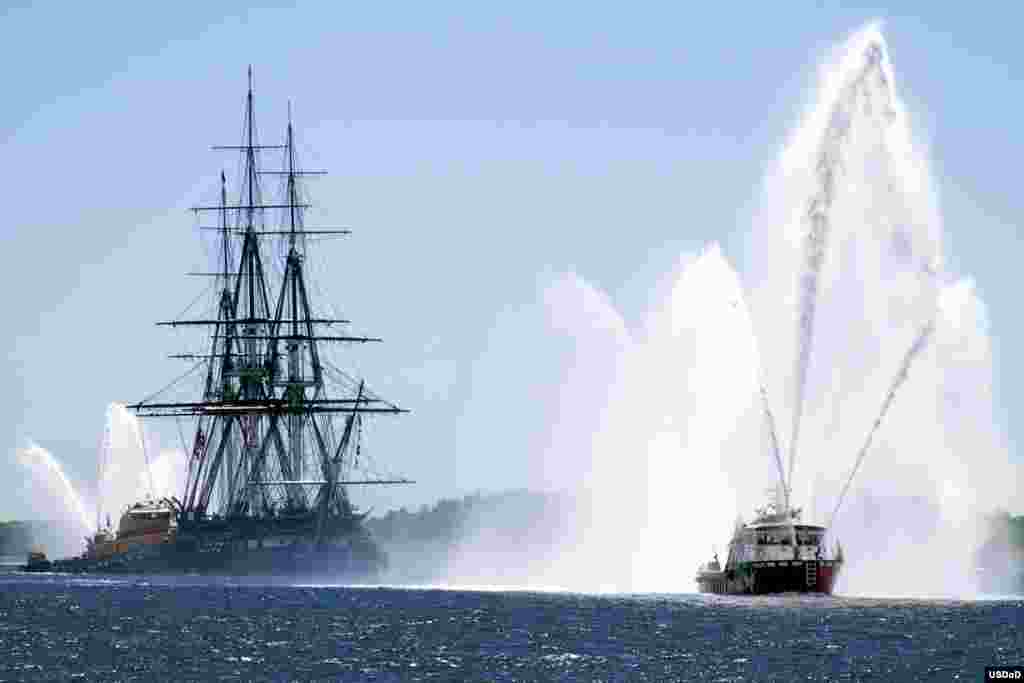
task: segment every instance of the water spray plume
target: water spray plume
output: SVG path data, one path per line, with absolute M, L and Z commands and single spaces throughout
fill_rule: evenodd
M 74 522 L 87 532 L 94 529 L 84 504 L 65 472 L 59 461 L 47 450 L 31 442 L 27 448 L 19 449 L 17 453 L 20 462 L 24 466 L 46 486 L 50 489 L 50 493 L 64 503 Z
M 874 26 L 851 35 L 826 63 L 813 100 L 764 183 L 764 197 L 751 233 L 744 285 L 718 249 L 682 259 L 671 290 L 636 327 L 626 326 L 627 343 L 611 344 L 586 314 L 594 287 L 574 277 L 575 295 L 552 300 L 552 334 L 534 336 L 554 345 L 559 334 L 572 339 L 572 355 L 560 357 L 566 371 L 556 391 L 564 418 L 546 423 L 556 445 L 542 457 L 564 464 L 603 515 L 587 526 L 587 544 L 564 552 L 569 568 L 554 582 L 579 589 L 609 574 L 599 558 L 632 555 L 631 590 L 685 590 L 708 547 L 731 537 L 732 520 L 758 506 L 766 484 L 778 482 L 790 506 L 799 504 L 815 524 L 827 521 L 851 548 L 839 591 L 967 594 L 969 567 L 929 576 L 930 584 L 897 568 L 950 561 L 977 540 L 966 520 L 1014 494 L 982 501 L 976 493 L 1006 480 L 1006 454 L 991 418 L 992 401 L 985 378 L 992 369 L 986 331 L 971 313 L 981 302 L 962 286 L 946 294 L 940 284 L 953 279 L 941 266 L 942 223 L 927 161 L 914 141 L 911 120 L 898 96 L 884 41 Z M 884 475 L 863 481 L 864 461 L 869 451 L 886 461 Z M 603 317 L 621 322 L 622 317 L 601 294 Z M 631 454 L 626 469 L 638 473 L 639 484 L 623 476 L 623 453 Z M 951 299 L 933 326 L 939 296 Z M 600 406 L 589 423 L 580 417 L 591 403 Z M 908 354 L 900 339 L 917 340 Z M 687 543 L 670 543 L 682 530 Z M 957 312 L 959 327 L 946 323 Z M 895 381 L 887 368 L 900 369 Z
M 146 495 L 155 496 L 167 488 L 162 483 L 158 487 L 154 473 L 155 462 L 150 459 L 139 421 L 124 405 L 116 402 L 109 404 L 106 412 L 105 431 L 105 447 L 100 456 L 102 463 L 99 482 L 100 514 L 118 516 L 129 505 Z
M 145 494 L 169 496 L 178 491 L 183 480 L 183 454 L 176 450 L 161 451 L 150 461 L 144 449 L 145 443 L 136 418 L 121 404 L 111 402 L 106 411 L 103 429 L 95 455 L 97 468 L 96 505 L 87 504 L 67 475 L 61 461 L 50 451 L 30 441 L 28 447 L 15 450 L 16 462 L 23 467 L 37 488 L 27 496 L 28 514 L 35 518 L 57 521 L 56 547 L 48 549 L 69 554 L 81 552 L 81 536 L 99 528 L 104 516 L 119 515 L 129 505 Z
M 100 529 L 102 525 L 104 485 L 105 472 L 110 454 L 111 448 L 111 431 L 110 408 L 108 407 L 103 433 L 98 447 L 97 458 L 97 476 L 96 493 L 97 497 L 96 506 L 96 529 Z
M 794 371 L 794 401 L 788 472 L 784 484 L 788 492 L 792 484 L 793 471 L 798 450 L 808 371 L 814 339 L 814 332 L 821 277 L 826 258 L 831 230 L 833 205 L 839 190 L 838 183 L 843 171 L 844 148 L 849 138 L 852 120 L 858 108 L 880 106 L 886 111 L 891 110 L 891 93 L 883 66 L 883 44 L 879 35 L 869 40 L 863 51 L 863 65 L 850 74 L 828 115 L 828 123 L 818 145 L 815 163 L 816 189 L 807 202 L 804 220 L 807 227 L 803 242 L 803 265 L 798 282 L 798 314 Z M 873 89 L 865 86 L 871 78 L 876 79 L 886 101 L 871 103 Z M 888 121 L 890 116 L 886 115 L 882 119 Z
M 145 438 L 141 423 L 136 418 L 135 422 L 136 433 L 142 454 L 145 467 L 145 473 L 150 497 L 156 497 L 156 488 L 154 484 L 153 469 L 147 452 Z
M 870 448 L 875 435 L 891 406 L 897 392 L 907 379 L 910 368 L 913 362 L 927 346 L 934 332 L 935 324 L 934 319 L 922 329 L 907 352 L 883 402 L 881 409 L 868 434 L 863 445 L 858 453 L 854 464 L 838 498 L 828 525 L 831 529 L 851 484 L 866 456 Z

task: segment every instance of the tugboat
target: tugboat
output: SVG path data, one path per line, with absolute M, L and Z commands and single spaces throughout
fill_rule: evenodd
M 26 572 L 48 572 L 52 571 L 52 563 L 47 557 L 44 551 L 39 548 L 35 548 L 28 553 L 26 565 L 22 566 L 22 570 Z
M 842 548 L 837 541 L 834 552 L 828 554 L 826 545 L 827 527 L 800 523 L 801 509 L 788 509 L 782 502 L 775 502 L 756 510 L 754 520 L 746 524 L 739 523 L 729 544 L 729 552 L 724 568 L 720 564 L 717 553 L 712 561 L 698 569 L 696 579 L 700 592 L 722 594 L 765 594 L 789 592 L 831 594 L 843 562 Z
M 106 528 L 101 528 L 90 538 L 86 538 L 86 550 L 81 559 L 85 561 L 117 561 L 130 553 L 134 555 L 144 554 L 157 555 L 162 545 L 174 543 L 177 528 L 175 504 L 172 499 L 163 498 L 158 500 L 146 499 L 129 506 L 121 516 L 116 535 L 111 531 L 109 519 Z M 65 561 L 57 560 L 57 566 L 64 565 Z

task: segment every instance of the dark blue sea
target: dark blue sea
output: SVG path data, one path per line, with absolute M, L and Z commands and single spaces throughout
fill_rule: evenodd
M 748 598 L 690 595 L 601 595 L 535 592 L 243 585 L 227 580 L 83 579 L 52 575 L 0 574 L 0 680 L 173 681 L 428 681 L 981 681 L 985 665 L 1024 664 L 1024 600 L 997 600 L 972 602 L 856 599 L 793 596 Z

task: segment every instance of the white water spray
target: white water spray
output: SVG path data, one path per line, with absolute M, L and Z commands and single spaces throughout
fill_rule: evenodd
M 578 588 L 605 584 L 611 559 L 632 556 L 631 569 L 611 583 L 637 590 L 692 590 L 695 567 L 729 539 L 734 519 L 760 505 L 770 482 L 783 478 L 807 521 L 821 523 L 842 496 L 845 511 L 833 530 L 848 552 L 838 591 L 868 594 L 970 594 L 971 548 L 979 542 L 975 518 L 1011 501 L 1015 475 L 992 419 L 991 360 L 982 305 L 968 284 L 941 273 L 941 225 L 926 161 L 913 141 L 909 118 L 898 97 L 885 43 L 876 26 L 852 35 L 823 69 L 816 99 L 765 182 L 763 203 L 750 236 L 751 259 L 744 286 L 716 247 L 685 263 L 669 299 L 637 330 L 623 324 L 614 355 L 603 355 L 605 332 L 591 326 L 594 319 L 622 321 L 606 298 L 576 276 L 558 281 L 559 296 L 547 296 L 553 332 L 569 334 L 575 350 L 559 391 L 559 414 L 575 417 L 548 425 L 554 448 L 540 449 L 565 472 L 586 472 L 580 480 L 592 508 L 575 544 L 565 546 L 562 571 L 548 568 L 546 582 Z M 901 340 L 912 337 L 933 318 L 939 307 L 929 352 L 904 355 Z M 581 434 L 580 409 L 596 402 L 601 406 L 597 429 Z M 772 436 L 773 415 L 794 415 L 791 434 Z M 789 436 L 789 470 L 784 478 L 774 447 Z M 865 453 L 865 434 L 874 457 L 862 458 L 851 481 L 849 460 Z M 790 399 L 772 406 L 764 386 L 792 388 L 772 395 Z M 883 407 L 887 417 L 876 428 L 877 397 L 891 395 Z M 890 370 L 902 361 L 911 374 L 900 372 L 895 393 Z M 793 467 L 799 443 L 801 467 Z
M 178 450 L 164 450 L 151 461 L 147 458 L 142 435 L 137 419 L 121 404 L 111 403 L 106 411 L 104 432 L 97 454 L 96 503 L 87 503 L 66 474 L 60 461 L 53 453 L 35 444 L 16 452 L 18 463 L 23 466 L 37 489 L 25 493 L 31 515 L 36 518 L 64 523 L 64 537 L 59 540 L 60 547 L 48 549 L 65 554 L 80 553 L 82 536 L 93 531 L 109 517 L 116 520 L 127 506 L 148 495 L 168 496 L 177 494 L 183 480 L 184 459 Z
M 120 403 L 111 403 L 106 410 L 107 450 L 101 457 L 103 468 L 99 474 L 98 495 L 101 517 L 118 518 L 125 508 L 145 495 L 152 493 L 151 476 L 146 460 L 137 418 Z
M 45 489 L 51 498 L 50 504 L 56 503 L 55 510 L 59 512 L 58 520 L 65 520 L 75 527 L 76 532 L 87 533 L 94 530 L 86 506 L 66 474 L 62 465 L 49 451 L 31 442 L 28 447 L 17 450 L 17 456 L 19 461 Z M 49 516 L 45 519 L 53 519 Z
M 875 435 L 889 411 L 898 390 L 907 379 L 910 368 L 914 360 L 926 347 L 934 331 L 935 322 L 931 320 L 916 338 L 905 356 L 898 372 L 884 400 L 881 408 L 857 456 L 848 478 L 846 479 L 828 523 L 828 527 L 832 527 L 838 513 L 849 488 L 869 451 Z
M 828 114 L 828 123 L 821 136 L 814 166 L 815 189 L 807 204 L 806 214 L 807 232 L 803 242 L 804 264 L 798 283 L 798 319 L 796 353 L 794 372 L 794 398 L 789 467 L 784 485 L 788 491 L 791 484 L 798 447 L 807 377 L 814 337 L 815 317 L 820 281 L 828 247 L 834 201 L 841 190 L 839 183 L 851 138 L 854 120 L 861 115 L 868 117 L 879 127 L 889 126 L 893 117 L 893 97 L 885 71 L 883 45 L 879 34 L 868 39 L 862 53 L 863 61 L 846 74 L 837 97 Z
M 158 498 L 179 495 L 184 482 L 186 459 L 179 449 L 161 449 L 147 444 L 139 419 L 122 404 L 110 403 L 106 415 L 107 430 L 110 434 L 107 453 L 101 459 L 105 464 L 100 474 L 99 497 L 103 514 L 118 517 L 126 507 L 147 496 Z M 154 450 L 158 453 L 154 458 L 149 455 Z

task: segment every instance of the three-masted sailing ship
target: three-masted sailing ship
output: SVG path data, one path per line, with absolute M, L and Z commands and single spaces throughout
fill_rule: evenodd
M 258 143 L 250 68 L 242 144 L 213 148 L 238 152 L 241 157 L 240 187 L 233 196 L 222 171 L 219 202 L 194 208 L 197 216 L 215 216 L 217 221 L 200 221 L 200 227 L 217 235 L 217 266 L 203 276 L 214 278 L 214 300 L 210 316 L 159 323 L 208 330 L 207 344 L 201 352 L 176 356 L 195 363 L 191 375 L 202 377 L 201 394 L 188 400 L 167 400 L 167 390 L 129 407 L 141 418 L 172 418 L 189 424 L 191 441 L 185 488 L 179 495 L 134 506 L 121 518 L 121 529 L 98 532 L 81 558 L 56 561 L 56 570 L 89 571 L 191 571 L 236 574 L 327 574 L 356 580 L 378 574 L 387 561 L 370 536 L 348 494 L 349 487 L 409 483 L 407 479 L 380 477 L 360 467 L 363 420 L 371 416 L 406 412 L 330 361 L 327 345 L 372 343 L 381 339 L 345 333 L 349 321 L 324 315 L 314 308 L 307 285 L 306 255 L 317 239 L 349 233 L 343 228 L 307 227 L 303 177 L 324 172 L 299 170 L 290 111 L 283 144 L 266 145 Z M 269 171 L 260 167 L 264 155 L 276 152 L 283 156 L 282 167 Z M 263 180 L 276 177 L 281 193 L 277 198 L 265 191 Z M 281 268 L 275 271 L 271 247 L 277 248 Z

